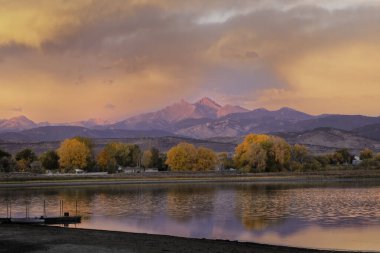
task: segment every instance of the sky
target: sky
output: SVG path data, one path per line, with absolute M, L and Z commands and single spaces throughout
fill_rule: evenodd
M 251 109 L 263 107 L 273 109 L 288 106 L 311 114 L 332 113 L 380 115 L 380 0 L 195 0 L 189 1 L 169 0 L 0 0 L 0 119 L 23 115 L 37 121 L 63 122 L 99 118 L 115 121 L 144 112 L 154 111 L 183 98 L 192 102 L 207 95 L 222 104 L 235 104 Z

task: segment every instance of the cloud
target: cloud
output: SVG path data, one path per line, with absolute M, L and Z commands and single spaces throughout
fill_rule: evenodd
M 14 107 L 10 109 L 11 111 L 16 112 L 21 112 L 24 110 L 20 107 Z
M 112 103 L 108 103 L 104 105 L 104 108 L 111 110 L 115 109 L 115 105 L 111 104 Z
M 284 0 L 278 1 L 210 0 L 178 1 L 166 0 L 96 1 L 84 0 L 72 1 L 56 0 L 52 1 L 0 0 L 0 73 L 1 79 L 0 113 L 8 117 L 13 113 L 8 110 L 16 104 L 25 109 L 24 113 L 36 120 L 73 121 L 99 116 L 113 120 L 156 109 L 181 98 L 196 98 L 209 94 L 224 102 L 246 105 L 252 108 L 260 106 L 273 108 L 285 105 L 315 113 L 330 112 L 379 114 L 376 103 L 380 95 L 376 86 L 380 81 L 376 67 L 378 63 L 380 10 L 379 1 L 312 1 Z M 110 101 L 118 107 L 107 108 Z

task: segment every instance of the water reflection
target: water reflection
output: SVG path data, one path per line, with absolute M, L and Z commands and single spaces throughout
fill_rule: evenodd
M 36 188 L 30 189 L 0 189 L 0 216 L 6 216 L 6 201 L 12 199 L 12 217 L 25 217 L 25 202 L 29 203 L 31 217 L 43 215 L 43 202 L 46 201 L 47 216 L 59 215 L 59 201 L 64 200 L 64 210 L 74 214 L 77 202 L 79 209 L 79 214 L 83 216 L 83 223 L 78 227 L 161 234 L 202 238 L 215 238 L 291 245 L 296 246 L 320 247 L 325 248 L 375 250 L 380 248 L 380 243 L 377 239 L 380 229 L 380 182 L 371 185 L 352 183 L 306 184 L 277 184 L 273 185 L 242 183 L 232 183 L 228 184 L 172 184 L 87 187 Z
M 209 186 L 205 186 L 197 188 L 191 185 L 185 185 L 183 186 L 175 186 L 168 189 L 167 194 L 167 214 L 171 217 L 179 221 L 186 221 L 190 220 L 194 218 L 200 218 L 210 216 L 213 214 L 214 205 L 215 187 Z
M 244 185 L 236 187 L 236 209 L 235 214 L 239 218 L 246 229 L 260 231 L 265 229 L 270 226 L 275 226 L 282 222 L 285 218 L 289 208 L 290 203 L 290 197 L 286 191 L 282 191 L 281 188 L 265 185 Z

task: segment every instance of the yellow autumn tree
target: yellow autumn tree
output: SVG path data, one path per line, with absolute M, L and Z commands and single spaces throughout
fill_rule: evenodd
M 133 166 L 138 162 L 134 160 L 134 155 L 135 151 L 139 146 L 125 144 L 120 142 L 112 142 L 107 144 L 101 152 L 97 155 L 96 160 L 98 165 L 101 169 L 106 170 L 111 173 L 116 172 L 118 166 L 122 166 L 124 167 L 129 166 Z
M 286 164 L 290 161 L 291 157 L 291 146 L 283 139 L 279 137 L 275 137 L 273 136 L 272 135 L 271 140 L 273 144 L 273 149 L 275 161 L 277 164 L 282 166 L 282 165 Z
M 167 156 L 166 164 L 174 171 L 189 171 L 193 170 L 193 168 L 197 161 L 197 150 L 195 146 L 191 144 L 183 142 L 172 148 L 168 151 Z
M 263 171 L 277 171 L 282 169 L 289 163 L 291 156 L 291 150 L 290 146 L 286 141 L 281 138 L 267 135 L 248 134 L 242 143 L 238 145 L 235 150 L 235 154 L 234 159 L 236 166 L 244 171 L 262 172 Z
M 262 146 L 260 143 L 253 143 L 247 147 L 247 151 L 242 155 L 242 159 L 248 164 L 245 165 L 246 171 L 248 167 L 248 169 L 255 168 L 257 172 L 264 172 L 267 166 L 268 155 L 266 151 Z
M 144 150 L 141 161 L 143 167 L 146 168 L 151 168 L 153 164 L 152 159 L 153 155 L 151 151 L 152 150 L 146 150 L 145 152 Z
M 166 164 L 174 171 L 206 171 L 215 169 L 216 165 L 217 165 L 218 159 L 216 155 L 212 150 L 207 148 L 201 147 L 197 149 L 194 145 L 187 143 L 181 143 L 176 146 L 172 148 L 168 151 L 167 156 Z
M 217 156 L 216 155 L 213 150 L 207 148 L 201 147 L 200 146 L 197 150 L 197 160 L 193 170 L 200 171 L 205 171 L 214 170 L 217 164 L 218 160 Z
M 243 142 L 236 147 L 235 151 L 234 160 L 237 167 L 246 171 L 250 171 L 253 167 L 260 171 L 265 170 L 266 166 L 267 155 L 264 149 L 261 144 L 268 141 L 271 138 L 267 135 L 262 135 L 250 134 L 245 137 Z
M 373 156 L 373 151 L 370 149 L 366 148 L 360 152 L 360 159 L 363 160 L 367 160 L 372 159 L 374 155 Z
M 116 160 L 111 157 L 111 154 L 104 149 L 97 155 L 96 160 L 96 162 L 99 167 L 104 171 L 105 170 L 109 167 L 112 166 L 112 167 L 116 167 Z
M 57 152 L 59 156 L 59 163 L 61 168 L 65 173 L 74 169 L 83 169 L 87 167 L 89 159 L 91 155 L 91 152 L 88 146 L 82 142 L 76 139 L 65 139 L 61 144 Z

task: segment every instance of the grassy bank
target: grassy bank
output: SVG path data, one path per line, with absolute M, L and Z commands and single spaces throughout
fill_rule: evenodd
M 168 253 L 173 252 L 179 252 L 188 253 L 193 252 L 222 253 L 246 253 L 250 252 L 269 253 L 331 253 L 335 251 L 327 251 L 284 247 L 232 241 L 197 239 L 182 238 L 169 236 L 118 232 L 80 229 L 71 229 L 56 227 L 32 226 L 10 225 L 0 225 L 0 252 L 89 252 L 93 253 L 98 252 L 124 252 L 143 253 L 164 252 Z
M 0 187 L 39 187 L 43 186 L 88 185 L 126 184 L 145 183 L 180 183 L 203 182 L 273 182 L 316 181 L 345 180 L 380 180 L 380 170 L 332 170 L 330 171 L 296 172 L 266 173 L 248 174 L 244 174 L 236 172 L 228 172 L 224 173 L 216 172 L 201 173 L 183 172 L 170 172 L 148 173 L 124 174 L 100 175 L 91 175 L 87 174 L 77 175 L 57 175 L 17 174 L 4 174 L 0 175 Z

